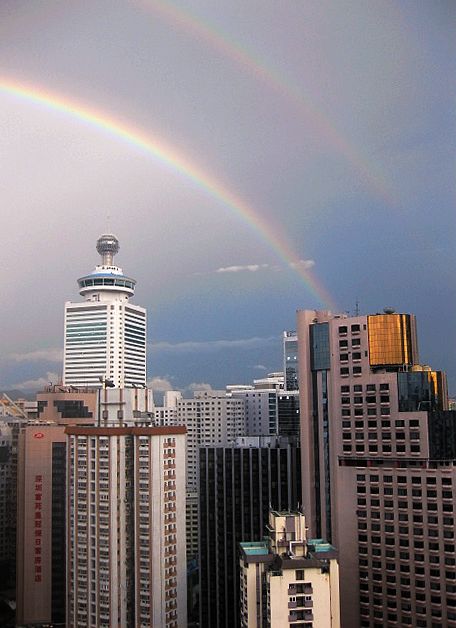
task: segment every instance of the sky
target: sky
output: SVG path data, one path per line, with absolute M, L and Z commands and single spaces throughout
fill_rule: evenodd
M 2 0 L 0 7 L 0 178 L 2 236 L 0 250 L 0 389 L 32 390 L 61 377 L 64 301 L 79 300 L 76 279 L 92 270 L 99 259 L 94 247 L 99 234 L 112 230 L 121 241 L 117 264 L 138 281 L 134 302 L 148 308 L 148 379 L 158 391 L 176 387 L 188 392 L 198 387 L 245 383 L 282 368 L 281 339 L 283 330 L 295 328 L 295 310 L 313 308 L 368 314 L 390 307 L 417 315 L 421 362 L 447 371 L 451 393 L 456 394 L 456 281 L 455 143 L 456 133 L 456 5 L 453 1 L 275 0 L 200 0 L 186 1 L 146 0 Z

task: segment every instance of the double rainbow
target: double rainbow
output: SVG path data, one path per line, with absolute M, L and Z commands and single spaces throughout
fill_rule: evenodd
M 336 309 L 332 298 L 322 285 L 300 259 L 287 241 L 252 207 L 236 194 L 180 154 L 171 146 L 157 140 L 143 131 L 118 121 L 104 112 L 83 106 L 77 102 L 33 86 L 22 84 L 0 78 L 0 91 L 28 102 L 61 112 L 124 141 L 130 145 L 140 149 L 192 182 L 210 196 L 239 216 L 245 222 L 263 239 L 282 261 L 294 271 L 303 281 L 309 291 L 323 304 L 331 309 Z

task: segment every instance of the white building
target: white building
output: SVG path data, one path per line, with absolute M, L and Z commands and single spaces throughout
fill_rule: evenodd
M 187 627 L 185 521 L 179 514 L 185 511 L 185 427 L 107 427 L 99 428 L 80 426 L 66 428 L 69 441 L 68 535 L 71 541 L 67 549 L 67 626 L 90 628 L 113 628 L 155 626 L 174 628 Z
M 187 429 L 187 553 L 190 558 L 198 554 L 198 495 L 199 473 L 199 448 L 210 446 L 228 446 L 234 443 L 237 437 L 245 434 L 245 404 L 243 399 L 238 399 L 226 394 L 225 391 L 211 390 L 207 391 L 195 391 L 193 399 L 183 399 L 181 393 L 174 391 L 166 392 L 164 403 L 169 404 L 155 410 L 156 421 L 162 425 L 184 425 Z
M 305 515 L 294 512 L 279 512 L 271 511 L 269 515 L 269 539 L 256 542 L 241 543 L 240 574 L 241 624 L 242 628 L 283 628 L 287 626 L 322 628 L 340 628 L 339 591 L 339 578 L 336 552 L 332 546 L 321 539 L 306 539 Z
M 134 293 L 136 281 L 124 275 L 121 268 L 113 264 L 113 256 L 119 251 L 119 243 L 115 235 L 105 234 L 98 239 L 96 248 L 102 259 L 94 271 L 78 280 L 80 294 L 85 300 L 79 303 L 67 302 L 65 308 L 64 370 L 63 379 L 64 385 L 102 387 L 102 381 L 109 380 L 116 388 L 135 387 L 144 387 L 146 383 L 146 310 L 129 302 Z

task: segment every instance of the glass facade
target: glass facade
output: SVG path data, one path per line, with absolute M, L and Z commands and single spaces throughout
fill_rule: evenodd
M 54 442 L 52 445 L 52 588 L 51 592 L 52 604 L 52 621 L 59 625 L 65 622 L 66 566 L 66 540 L 65 536 L 66 524 L 65 508 L 66 504 L 66 443 Z
M 239 542 L 254 541 L 264 536 L 269 517 L 269 509 L 282 510 L 297 510 L 301 497 L 300 449 L 293 447 L 252 447 L 246 448 L 224 447 L 204 448 L 199 449 L 200 481 L 199 499 L 200 519 L 200 625 L 213 628 L 238 628 L 240 624 L 240 606 L 239 599 L 240 585 Z
M 312 370 L 326 370 L 330 369 L 330 355 L 329 332 L 329 323 L 319 323 L 311 326 L 310 329 L 311 353 L 311 366 Z
M 421 411 L 446 410 L 448 406 L 445 374 L 440 371 L 418 371 L 416 372 L 402 372 L 398 373 L 398 383 L 399 411 L 406 412 Z
M 393 314 L 368 315 L 369 355 L 371 367 L 382 367 L 419 364 L 416 328 L 416 321 L 414 316 L 409 314 Z
M 298 375 L 299 377 L 298 364 L 298 342 L 296 336 L 286 337 L 285 335 L 284 340 L 284 360 L 285 382 L 285 390 L 290 391 L 298 390 L 299 386 L 299 382 Z

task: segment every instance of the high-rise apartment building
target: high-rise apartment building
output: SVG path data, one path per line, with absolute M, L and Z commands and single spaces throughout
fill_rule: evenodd
M 178 514 L 185 512 L 185 427 L 84 427 L 66 427 L 69 440 L 69 458 L 67 506 L 69 512 L 67 559 L 67 625 L 88 628 L 158 627 L 183 628 L 187 625 L 186 582 L 185 518 Z
M 187 448 L 186 457 L 187 479 L 186 483 L 187 495 L 187 558 L 197 557 L 198 551 L 199 522 L 198 515 L 199 455 L 199 447 L 216 446 L 228 446 L 234 443 L 238 437 L 246 433 L 244 400 L 229 396 L 224 391 L 210 390 L 208 391 L 196 391 L 192 399 L 184 399 L 181 393 L 176 391 L 169 391 L 164 398 L 165 404 L 162 408 L 157 407 L 155 413 L 157 422 L 162 425 L 184 425 L 187 429 Z
M 101 262 L 91 274 L 81 277 L 78 281 L 80 294 L 85 300 L 79 303 L 67 302 L 65 306 L 65 329 L 63 381 L 65 385 L 100 387 L 107 381 L 116 388 L 141 387 L 146 386 L 146 310 L 128 301 L 134 294 L 136 281 L 124 275 L 121 268 L 113 264 L 113 258 L 119 249 L 119 242 L 113 234 L 104 234 L 97 240 L 97 250 L 101 257 Z
M 281 510 L 296 510 L 299 505 L 301 491 L 300 484 L 300 450 L 284 440 L 270 437 L 242 437 L 234 447 L 208 447 L 200 449 L 199 501 L 200 509 L 200 628 L 236 628 L 240 626 L 240 612 L 239 591 L 240 583 L 239 542 L 260 540 L 265 534 L 270 508 Z
M 396 626 L 456 626 L 456 576 L 454 492 L 455 473 L 453 463 L 456 458 L 455 414 L 448 412 L 445 375 L 419 364 L 415 317 L 388 309 L 383 314 L 350 317 L 318 311 L 299 311 L 297 317 L 303 487 L 303 506 L 311 536 L 325 536 L 338 548 L 340 561 L 342 625 L 348 628 Z
M 267 531 L 268 536 L 258 541 L 241 543 L 240 576 L 241 628 L 283 628 L 290 626 L 321 628 L 340 628 L 339 590 L 339 580 L 337 554 L 332 546 L 321 539 L 308 539 L 304 514 L 296 512 L 280 512 L 270 511 Z

